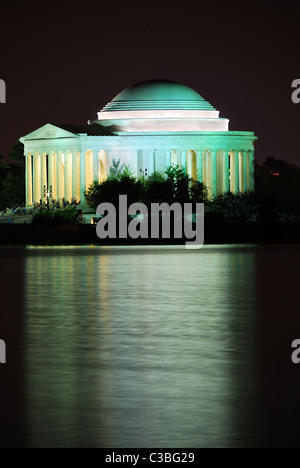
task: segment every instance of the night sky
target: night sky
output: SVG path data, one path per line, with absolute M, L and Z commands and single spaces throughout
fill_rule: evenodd
M 158 78 L 178 81 L 193 88 L 218 109 L 221 117 L 230 118 L 230 130 L 253 131 L 259 138 L 256 147 L 256 159 L 261 162 L 269 155 L 300 165 L 300 104 L 294 105 L 291 100 L 293 80 L 300 78 L 300 4 L 265 2 L 238 3 L 222 2 L 222 6 L 215 2 L 190 1 L 130 2 L 99 1 L 82 2 L 30 2 L 18 1 L 1 3 L 1 18 L 0 41 L 1 47 L 0 78 L 7 82 L 7 104 L 0 104 L 0 121 L 1 127 L 0 154 L 7 155 L 12 145 L 21 137 L 47 123 L 85 123 L 88 119 L 97 119 L 97 112 L 121 90 L 139 81 Z

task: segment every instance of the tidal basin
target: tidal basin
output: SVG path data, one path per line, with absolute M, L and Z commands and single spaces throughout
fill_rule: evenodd
M 257 246 L 253 245 L 213 246 L 191 251 L 178 247 L 53 247 L 1 248 L 1 303 L 0 336 L 6 343 L 7 363 L 0 366 L 1 384 L 1 446 L 48 447 L 104 447 L 108 448 L 147 447 L 175 448 L 285 446 L 299 446 L 299 368 L 291 362 L 292 341 L 300 337 L 298 269 L 300 257 L 300 246 Z

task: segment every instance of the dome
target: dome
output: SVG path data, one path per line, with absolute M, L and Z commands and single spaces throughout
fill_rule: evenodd
M 145 132 L 151 132 L 160 135 L 164 132 L 170 133 L 191 132 L 200 132 L 228 131 L 229 119 L 219 118 L 219 112 L 207 101 L 195 91 L 187 86 L 173 81 L 161 80 L 152 80 L 135 84 L 122 91 L 98 113 L 98 124 L 112 129 L 116 133 L 132 133 L 139 135 Z
M 109 103 L 100 112 L 126 111 L 161 110 L 187 110 L 210 111 L 215 111 L 214 107 L 195 91 L 187 86 L 176 82 L 164 80 L 151 80 L 135 84 L 122 91 Z

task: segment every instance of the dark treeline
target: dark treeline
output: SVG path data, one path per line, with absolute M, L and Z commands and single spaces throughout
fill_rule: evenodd
M 225 223 L 249 223 L 300 222 L 300 169 L 292 164 L 269 156 L 263 164 L 255 164 L 255 192 L 251 193 L 222 194 L 209 201 L 207 188 L 199 182 L 193 182 L 178 166 L 170 166 L 165 173 L 156 172 L 148 177 L 135 178 L 130 168 L 114 161 L 107 180 L 101 183 L 95 182 L 89 188 L 85 195 L 85 201 L 94 212 L 100 203 L 107 202 L 118 205 L 119 195 L 128 194 L 128 204 L 141 201 L 148 206 L 152 203 L 194 203 L 205 202 L 206 219 L 214 224 Z M 12 147 L 9 157 L 13 164 L 5 164 L 2 156 L 0 154 L 0 211 L 25 205 L 25 183 L 24 146 L 19 142 Z
M 191 179 L 177 166 L 170 166 L 165 173 L 156 172 L 145 178 L 142 177 L 138 179 L 131 174 L 129 168 L 120 167 L 118 171 L 116 169 L 120 163 L 114 163 L 114 166 L 110 172 L 108 179 L 100 184 L 97 182 L 90 186 L 88 191 L 84 194 L 86 202 L 94 211 L 100 203 L 107 202 L 117 206 L 119 201 L 119 195 L 128 195 L 128 205 L 137 202 L 143 202 L 148 206 L 152 203 L 161 203 L 165 202 L 171 204 L 175 202 L 184 203 L 190 203 L 205 202 L 207 195 L 205 186 L 199 182 L 195 182 L 191 183 Z
M 8 208 L 22 207 L 25 203 L 25 170 L 24 151 L 24 147 L 22 143 L 19 142 L 13 146 L 10 154 L 9 155 L 9 159 L 13 162 L 10 164 L 6 164 L 2 155 L 0 155 L 0 212 Z
M 255 200 L 260 210 L 261 217 L 262 221 L 295 221 L 299 219 L 300 213 L 300 169 L 296 166 L 284 161 L 272 157 L 268 157 L 265 162 L 261 165 L 256 164 L 255 171 Z
M 177 166 L 172 166 L 167 169 L 165 174 L 157 172 L 146 178 L 136 179 L 131 173 L 128 167 L 120 166 L 119 162 L 115 162 L 107 180 L 99 184 L 96 180 L 85 194 L 85 201 L 94 211 L 100 203 L 108 202 L 118 207 L 119 195 L 128 195 L 128 204 L 141 201 L 147 205 L 166 202 L 170 204 L 175 202 L 184 203 L 205 203 L 205 212 L 207 221 L 215 224 L 226 223 L 243 223 L 298 222 L 300 218 L 300 168 L 278 159 L 268 157 L 262 165 L 256 164 L 255 169 L 255 192 L 239 193 L 228 193 L 216 196 L 212 200 L 208 200 L 208 189 L 201 182 L 194 182 Z

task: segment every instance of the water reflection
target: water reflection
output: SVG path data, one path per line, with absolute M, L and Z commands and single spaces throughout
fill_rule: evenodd
M 35 447 L 45 446 L 68 447 L 82 446 L 107 447 L 173 447 L 236 446 L 255 445 L 258 437 L 257 370 L 255 331 L 256 317 L 255 249 L 251 248 L 206 247 L 200 251 L 137 249 L 104 249 L 92 248 L 49 248 L 28 250 L 25 261 L 26 297 L 25 305 L 26 319 L 26 390 L 27 396 L 26 425 L 29 445 Z
M 259 286 L 257 295 L 258 305 L 258 327 L 259 351 L 261 424 L 262 434 L 265 446 L 272 447 L 299 447 L 300 441 L 300 432 L 299 428 L 300 412 L 299 394 L 300 390 L 300 370 L 299 365 L 294 365 L 291 360 L 292 351 L 291 346 L 293 339 L 300 339 L 299 288 L 300 245 L 282 246 L 275 245 L 259 249 L 257 253 L 257 282 Z
M 23 313 L 24 295 L 24 249 L 7 248 L 0 250 L 0 339 L 6 340 L 7 362 L 5 365 L 0 365 L 0 447 L 13 447 L 20 446 L 24 443 L 23 422 L 23 418 L 24 392 L 23 371 L 24 367 L 23 356 L 25 345 L 23 338 L 23 325 L 24 317 Z

